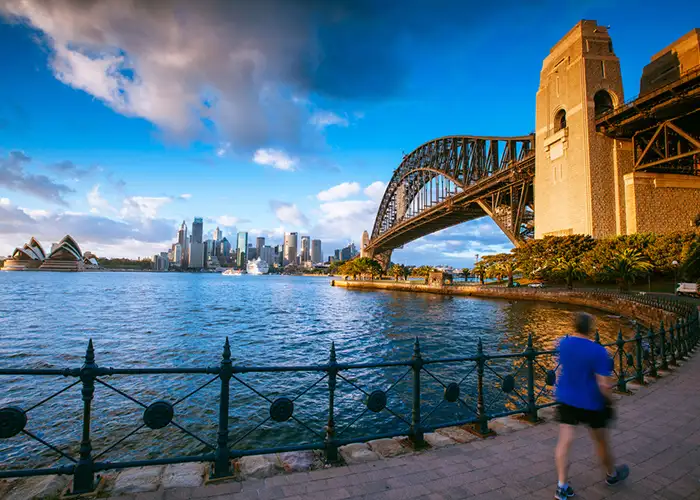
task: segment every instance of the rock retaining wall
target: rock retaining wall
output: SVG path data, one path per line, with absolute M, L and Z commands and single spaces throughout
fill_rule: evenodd
M 539 288 L 527 288 L 523 287 L 511 288 L 491 286 L 459 285 L 451 285 L 439 287 L 413 283 L 385 281 L 365 281 L 333 280 L 332 286 L 354 289 L 400 291 L 446 295 L 469 296 L 497 299 L 516 300 L 530 300 L 584 306 L 635 319 L 646 326 L 658 327 L 661 321 L 668 325 L 675 322 L 677 318 L 676 314 L 647 305 L 604 295 L 599 296 L 585 291 Z

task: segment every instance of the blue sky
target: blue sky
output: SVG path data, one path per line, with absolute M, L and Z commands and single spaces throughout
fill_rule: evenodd
M 57 0 L 52 2 L 0 0 L 0 95 L 0 256 L 35 235 L 47 246 L 71 232 L 85 249 L 102 256 L 148 256 L 167 249 L 181 221 L 204 216 L 206 233 L 220 226 L 229 237 L 237 229 L 268 237 L 272 245 L 281 242 L 283 231 L 298 231 L 323 240 L 325 255 L 371 229 L 384 186 L 406 152 L 441 135 L 522 135 L 534 131 L 534 101 L 542 62 L 551 47 L 580 19 L 594 19 L 611 28 L 615 51 L 621 60 L 626 98 L 637 94 L 642 69 L 652 55 L 693 28 L 700 17 L 700 4 L 688 1 L 671 9 L 657 2 L 580 0 L 482 3 L 447 1 L 308 1 L 262 0 L 257 2 L 179 1 L 138 2 Z M 511 245 L 490 220 L 482 219 L 423 238 L 394 253 L 395 262 L 470 266 L 475 255 L 507 250 Z

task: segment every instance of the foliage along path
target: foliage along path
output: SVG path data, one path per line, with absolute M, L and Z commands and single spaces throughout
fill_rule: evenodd
M 360 464 L 272 477 L 264 480 L 250 480 L 186 489 L 163 490 L 119 499 L 180 499 L 201 498 L 221 500 L 293 500 L 392 499 L 399 500 L 415 498 L 432 500 L 463 499 L 552 499 L 556 482 L 553 453 L 557 437 L 557 425 L 549 422 L 505 435 L 410 455 Z M 612 498 L 619 500 L 700 498 L 700 357 L 695 356 L 681 366 L 630 396 L 618 396 L 618 418 L 611 433 L 615 457 L 631 467 L 630 478 L 623 484 L 612 488 L 605 485 L 592 445 L 584 429 L 579 429 L 572 451 L 571 482 L 576 490 L 576 497 L 585 500 Z

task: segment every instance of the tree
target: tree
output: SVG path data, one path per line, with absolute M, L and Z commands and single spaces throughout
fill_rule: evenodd
M 631 248 L 627 248 L 613 254 L 613 258 L 606 266 L 607 271 L 614 277 L 618 283 L 620 291 L 628 291 L 631 283 L 633 283 L 638 276 L 646 274 L 654 268 L 648 260 L 640 251 Z
M 700 213 L 698 213 L 695 218 L 694 221 L 695 226 L 700 228 Z
M 394 277 L 396 281 L 398 281 L 400 277 L 404 277 L 404 280 L 407 272 L 406 267 L 406 266 L 399 264 L 393 264 L 390 269 L 389 271 L 390 275 Z
M 428 283 L 428 279 L 431 272 L 435 271 L 433 270 L 435 269 L 430 266 L 421 266 L 413 269 L 412 275 L 425 278 L 424 279 L 426 284 Z
M 472 274 L 473 274 L 479 277 L 480 283 L 482 286 L 484 283 L 484 279 L 486 275 L 487 271 L 487 265 L 483 262 L 485 261 L 478 261 L 480 262 L 476 263 L 472 270 Z
M 471 272 L 469 268 L 464 268 L 462 269 L 462 273 L 464 276 L 465 282 L 467 282 Z
M 513 287 L 514 282 L 513 277 L 514 273 L 519 271 L 518 264 L 514 254 L 499 254 L 500 258 L 495 262 L 495 266 L 499 272 L 506 275 L 508 279 L 508 287 Z
M 560 256 L 553 264 L 552 269 L 556 272 L 563 274 L 568 288 L 569 290 L 573 289 L 573 282 L 575 279 L 579 279 L 585 274 L 582 267 L 579 259 L 575 258 L 567 259 Z

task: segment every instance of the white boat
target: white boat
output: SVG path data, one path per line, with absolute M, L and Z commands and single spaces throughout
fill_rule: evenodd
M 238 270 L 231 268 L 230 268 L 228 269 L 222 273 L 222 275 L 231 276 L 239 276 L 247 273 L 243 270 Z
M 248 262 L 247 269 L 248 274 L 253 275 L 258 275 L 267 274 L 269 270 L 269 264 L 259 258 Z

